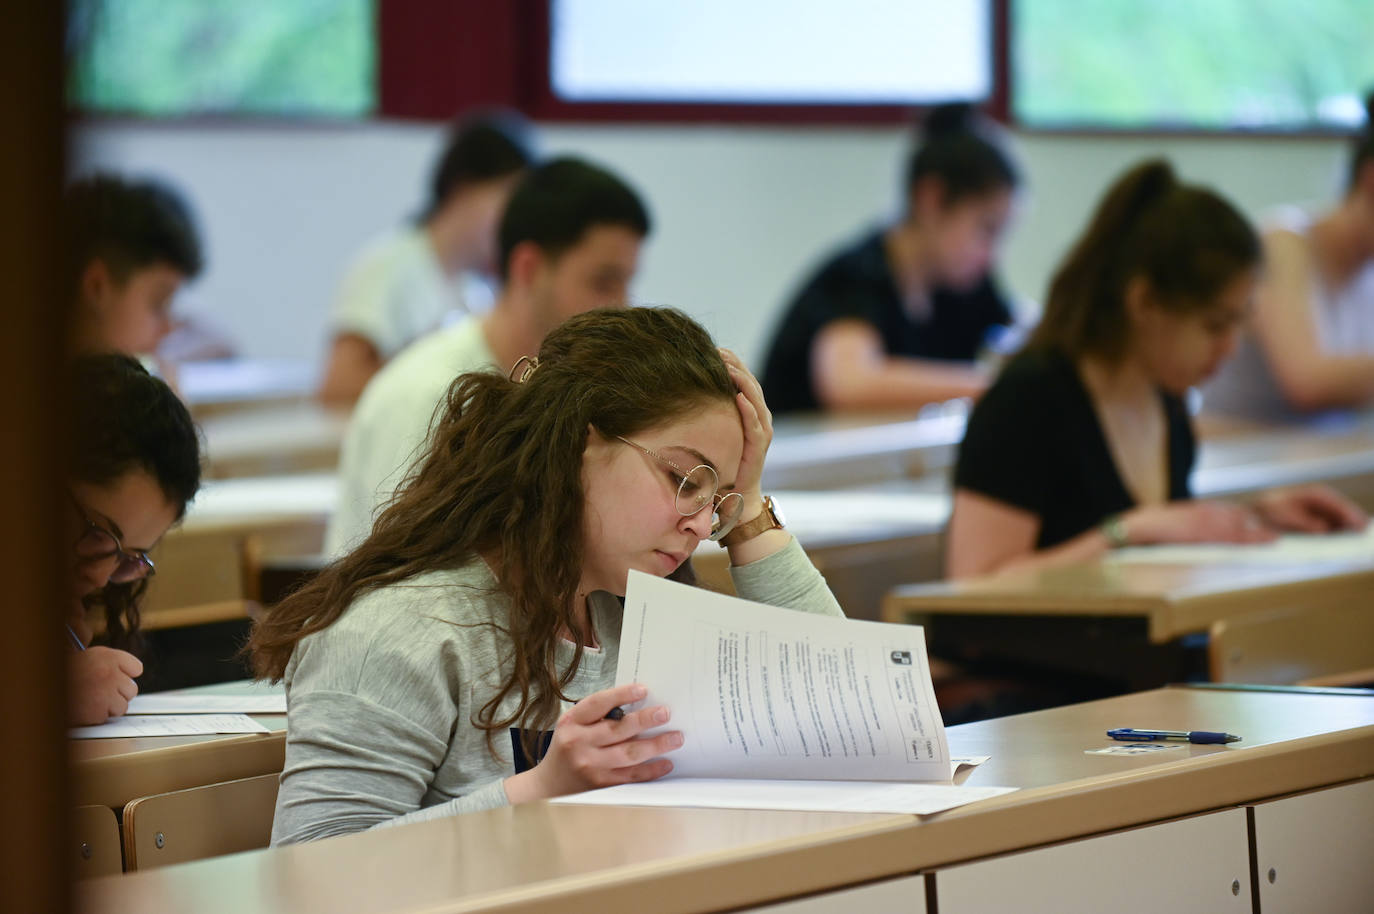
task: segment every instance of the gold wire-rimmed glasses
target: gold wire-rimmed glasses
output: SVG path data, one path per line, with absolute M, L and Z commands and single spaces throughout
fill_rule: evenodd
M 642 445 L 620 436 L 615 436 L 621 441 L 656 459 L 673 470 L 679 484 L 674 505 L 681 516 L 694 516 L 710 503 L 712 508 L 710 541 L 718 541 L 729 533 L 739 521 L 743 506 L 743 497 L 738 493 L 728 493 L 722 496 L 718 493 L 719 481 L 718 474 L 711 466 L 700 464 L 685 470 L 677 463 Z

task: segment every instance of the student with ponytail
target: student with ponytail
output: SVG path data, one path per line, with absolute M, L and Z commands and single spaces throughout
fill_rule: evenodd
M 1354 139 L 1345 196 L 1335 208 L 1316 218 L 1292 206 L 1277 214 L 1265 235 L 1266 271 L 1256 297 L 1254 315 L 1234 360 L 1205 391 L 1204 404 L 1208 411 L 1265 419 L 1292 419 L 1317 410 L 1374 406 L 1374 92 L 1366 99 L 1367 123 Z
M 915 409 L 925 404 L 980 394 L 990 379 L 973 361 L 1001 328 L 1014 322 L 1012 312 L 989 276 L 1019 181 L 1018 170 L 998 129 L 963 103 L 936 107 L 924 124 L 924 138 L 908 162 L 901 216 L 895 224 L 874 231 L 827 261 L 804 285 L 779 322 L 762 377 L 769 402 L 776 411 Z
M 1277 529 L 1320 531 L 1363 527 L 1366 518 L 1355 506 L 1324 486 L 1268 493 L 1250 507 L 1190 499 L 1189 477 L 1195 460 L 1195 440 L 1183 398 L 1188 389 L 1212 375 L 1231 353 L 1250 305 L 1261 261 L 1260 242 L 1253 229 L 1228 201 L 1208 189 L 1180 183 L 1168 163 L 1154 159 L 1128 170 L 1108 191 L 1086 229 L 1052 279 L 1044 316 L 1024 350 L 1012 359 L 972 412 L 955 471 L 955 498 L 947 545 L 947 573 L 956 577 L 1020 566 L 1060 564 L 1097 557 L 1115 545 L 1171 542 L 1252 542 L 1271 539 Z
M 571 318 L 546 335 L 536 358 L 521 358 L 508 376 L 490 372 L 464 373 L 452 384 L 423 458 L 359 546 L 273 610 L 255 629 L 250 644 L 258 676 L 286 682 L 289 712 L 286 755 L 274 825 L 273 843 L 291 843 L 663 776 L 682 734 L 640 735 L 669 720 L 670 709 L 646 706 L 611 721 L 607 712 L 644 697 L 640 685 L 614 686 L 623 597 L 629 569 L 691 582 L 691 555 L 703 538 L 715 539 L 729 550 L 735 588 L 746 599 L 838 616 L 838 604 L 759 488 L 773 425 L 759 385 L 733 354 L 717 349 L 701 326 L 671 308 L 598 309 Z

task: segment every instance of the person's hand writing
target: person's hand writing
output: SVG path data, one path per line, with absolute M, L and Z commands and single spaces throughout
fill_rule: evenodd
M 1331 487 L 1323 485 L 1307 485 L 1292 488 L 1276 490 L 1264 493 L 1254 503 L 1255 510 L 1265 523 L 1280 530 L 1308 533 L 1320 533 L 1363 530 L 1368 523 L 1368 516 L 1356 505 Z
M 129 701 L 139 693 L 134 678 L 143 674 L 143 665 L 138 658 L 127 652 L 99 645 L 71 655 L 69 666 L 70 681 L 69 710 L 70 723 L 78 726 L 103 724 L 110 718 L 123 715 L 127 710 Z

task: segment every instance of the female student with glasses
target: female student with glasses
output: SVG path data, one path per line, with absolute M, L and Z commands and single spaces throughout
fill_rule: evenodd
M 131 651 L 138 645 L 139 601 L 155 568 L 147 553 L 183 514 L 201 481 L 197 433 L 187 410 L 162 380 L 152 377 L 135 359 L 118 354 L 80 356 L 72 365 L 68 416 L 72 457 L 68 487 L 68 579 L 71 585 L 66 624 L 72 647 L 69 719 L 75 725 L 97 724 L 123 713 L 138 690 L 134 679 L 143 673 L 142 663 Z M 91 612 L 103 614 L 104 628 L 99 645 L 92 646 Z
M 610 720 L 607 714 L 644 696 L 641 685 L 614 686 L 623 597 L 630 568 L 691 583 L 690 557 L 702 539 L 714 539 L 729 550 L 736 590 L 746 598 L 805 611 L 841 615 L 836 601 L 759 488 L 773 426 L 758 383 L 733 354 L 717 349 L 701 327 L 671 308 L 597 310 L 571 319 L 547 335 L 537 359 L 521 360 L 509 378 L 491 373 L 465 373 L 455 381 L 435 420 L 425 455 L 360 546 L 270 613 L 256 628 L 251 643 L 258 675 L 286 681 L 289 711 L 287 751 L 274 825 L 273 843 L 284 844 L 576 792 L 593 787 L 659 778 L 673 768 L 666 755 L 682 743 L 678 732 L 639 736 L 669 720 L 670 709 L 650 706 Z

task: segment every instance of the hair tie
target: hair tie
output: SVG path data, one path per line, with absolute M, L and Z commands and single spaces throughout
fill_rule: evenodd
M 509 374 L 509 380 L 518 384 L 526 382 L 532 376 L 539 366 L 539 361 L 537 357 L 525 355 L 519 358 L 513 366 Z

